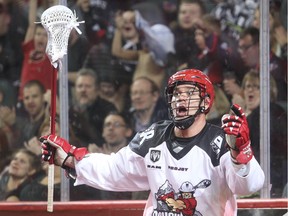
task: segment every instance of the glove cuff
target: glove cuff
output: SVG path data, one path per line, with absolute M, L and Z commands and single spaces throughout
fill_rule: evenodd
M 89 153 L 87 149 L 82 147 L 83 148 L 75 148 L 73 145 L 74 149 L 71 153 L 77 161 L 78 161 L 82 160 L 85 156 L 86 155 Z
M 85 148 L 76 148 L 76 147 L 71 145 L 71 147 L 68 153 L 61 166 L 66 172 L 66 176 L 73 178 L 71 179 L 76 179 L 77 176 L 76 173 L 75 169 L 70 167 L 66 165 L 65 164 L 69 157 L 73 156 L 77 161 L 78 161 L 82 160 L 85 155 L 89 153 L 87 149 Z
M 249 144 L 240 150 L 238 156 L 237 154 L 236 158 L 231 156 L 231 160 L 236 164 L 246 164 L 251 160 L 253 156 L 253 152 L 249 141 Z

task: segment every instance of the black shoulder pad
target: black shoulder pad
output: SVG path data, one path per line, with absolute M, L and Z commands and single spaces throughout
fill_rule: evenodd
M 173 129 L 173 123 L 172 121 L 164 120 L 166 121 L 162 121 L 155 123 L 154 123 L 147 129 L 136 134 L 129 144 L 129 146 L 133 152 L 144 157 L 148 152 L 150 147 L 155 147 L 162 144 L 162 143 L 168 139 L 169 139 L 171 132 L 172 127 Z

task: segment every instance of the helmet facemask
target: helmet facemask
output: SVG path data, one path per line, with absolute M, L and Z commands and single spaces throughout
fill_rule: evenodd
M 167 101 L 169 106 L 169 111 L 170 117 L 173 121 L 176 127 L 182 130 L 189 128 L 194 122 L 196 117 L 201 113 L 205 113 L 205 105 L 203 102 L 206 96 L 205 87 L 198 83 L 181 81 L 175 83 L 172 85 L 167 87 L 166 92 Z M 179 85 L 182 88 L 178 88 Z

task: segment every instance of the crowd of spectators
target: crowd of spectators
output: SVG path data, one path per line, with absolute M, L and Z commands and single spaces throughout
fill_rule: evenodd
M 92 152 L 101 152 L 108 154 L 118 151 L 123 145 L 127 145 L 134 133 L 148 128 L 153 122 L 168 119 L 169 116 L 163 92 L 168 77 L 179 70 L 189 68 L 199 69 L 208 75 L 215 87 L 215 102 L 206 120 L 220 125 L 222 115 L 228 112 L 232 103 L 240 104 L 245 111 L 251 132 L 251 144 L 255 152 L 256 159 L 260 161 L 260 75 L 260 0 L 239 1 L 235 0 L 160 0 L 156 1 L 132 0 L 67 0 L 67 6 L 75 12 L 79 21 L 85 20 L 85 24 L 80 24 L 81 36 L 73 29 L 70 35 L 68 47 L 69 119 L 69 131 L 70 143 L 78 147 L 86 147 Z M 40 0 L 0 0 L 0 188 L 2 201 L 43 200 L 47 199 L 47 164 L 40 167 L 40 143 L 37 138 L 49 132 L 49 114 L 50 106 L 52 66 L 45 52 L 47 41 L 47 34 L 41 24 L 37 24 L 44 10 L 59 2 Z M 270 53 L 271 149 L 271 197 L 278 198 L 288 193 L 284 189 L 287 182 L 287 0 L 271 0 L 269 21 L 270 33 Z M 112 193 L 83 186 L 71 188 L 71 200 L 108 199 L 146 199 L 149 192 Z M 60 171 L 55 169 L 55 200 L 59 200 Z M 57 115 L 61 112 L 58 102 Z

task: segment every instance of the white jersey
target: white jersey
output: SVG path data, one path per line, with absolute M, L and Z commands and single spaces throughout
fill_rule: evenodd
M 181 151 L 177 153 L 173 150 L 176 142 L 181 142 L 178 138 L 173 137 L 173 130 L 174 124 L 170 121 L 165 121 L 154 124 L 146 131 L 137 133 L 128 146 L 123 148 L 115 154 L 108 155 L 97 153 L 89 154 L 80 161 L 75 161 L 77 177 L 75 185 L 86 184 L 100 189 L 116 191 L 130 191 L 151 190 L 150 195 L 145 208 L 144 215 L 155 216 L 171 216 L 206 215 L 220 216 L 227 215 L 231 216 L 237 214 L 237 206 L 235 194 L 246 195 L 256 192 L 263 186 L 264 180 L 264 173 L 254 157 L 247 165 L 236 165 L 232 163 L 229 152 L 225 146 L 226 142 L 223 130 L 219 127 L 207 123 L 203 130 L 197 136 L 181 141 L 187 143 Z

